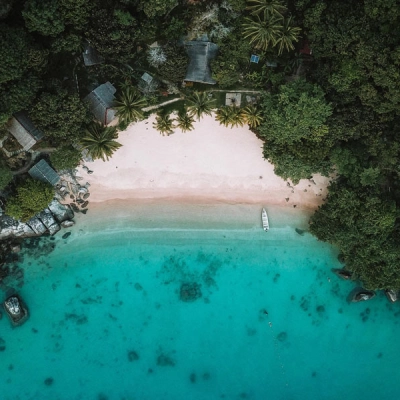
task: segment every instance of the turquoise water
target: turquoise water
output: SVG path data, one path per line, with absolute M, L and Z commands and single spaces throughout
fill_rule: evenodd
M 203 217 L 195 219 L 199 208 L 187 206 L 177 207 L 152 219 L 143 209 L 113 211 L 114 223 L 98 210 L 91 210 L 87 218 L 79 221 L 68 238 L 40 239 L 41 246 L 55 244 L 53 252 L 38 256 L 32 248 L 23 251 L 24 285 L 19 291 L 30 308 L 30 318 L 22 327 L 13 328 L 5 316 L 0 322 L 0 337 L 5 341 L 5 350 L 0 353 L 0 398 L 5 400 L 32 399 L 86 399 L 195 400 L 218 399 L 386 399 L 400 394 L 398 382 L 399 328 L 400 304 L 390 305 L 382 295 L 369 302 L 348 305 L 345 298 L 354 285 L 340 280 L 329 270 L 339 266 L 336 251 L 328 245 L 318 242 L 310 234 L 298 235 L 293 228 L 305 225 L 306 216 L 281 213 L 271 215 L 271 230 L 266 235 L 259 227 L 259 211 L 256 207 L 224 206 L 234 218 L 221 217 L 222 207 L 213 209 L 202 207 Z M 191 302 L 180 300 L 180 290 L 183 283 L 197 284 L 197 299 Z

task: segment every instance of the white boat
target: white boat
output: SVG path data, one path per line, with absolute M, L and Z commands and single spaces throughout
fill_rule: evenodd
M 262 223 L 264 231 L 266 231 L 266 233 L 269 229 L 269 222 L 267 212 L 264 207 L 262 210 Z

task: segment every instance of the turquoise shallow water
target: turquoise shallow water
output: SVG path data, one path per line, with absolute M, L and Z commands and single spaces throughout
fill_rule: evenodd
M 338 280 L 329 270 L 339 266 L 335 249 L 316 241 L 310 234 L 298 235 L 293 228 L 304 227 L 305 217 L 272 209 L 271 221 L 272 229 L 266 235 L 259 227 L 259 209 L 251 207 L 232 206 L 201 208 L 203 216 L 197 219 L 199 208 L 187 206 L 158 208 L 158 218 L 150 218 L 148 207 L 113 211 L 114 221 L 111 225 L 101 210 L 91 210 L 91 216 L 79 221 L 69 238 L 41 239 L 40 246 L 55 244 L 55 250 L 39 257 L 32 249 L 24 251 L 25 284 L 19 291 L 31 310 L 30 319 L 21 327 L 13 328 L 5 316 L 0 322 L 0 337 L 5 341 L 5 350 L 0 353 L 0 398 L 6 400 L 45 399 L 136 399 L 195 400 L 218 399 L 384 399 L 399 395 L 398 372 L 400 304 L 390 305 L 383 296 L 366 303 L 348 304 L 345 297 L 355 284 Z M 201 297 L 192 302 L 184 302 L 179 298 L 182 283 L 198 283 Z M 220 216 L 222 208 L 235 218 Z

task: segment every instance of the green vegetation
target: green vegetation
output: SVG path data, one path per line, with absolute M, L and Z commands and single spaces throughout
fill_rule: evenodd
M 332 113 L 332 107 L 326 102 L 322 88 L 300 79 L 279 87 L 276 93 L 265 93 L 261 104 L 263 117 L 263 121 L 258 128 L 258 135 L 265 140 L 264 151 L 264 156 L 275 165 L 275 172 L 286 179 L 290 178 L 295 183 L 317 172 L 329 173 L 330 168 L 329 155 L 331 149 L 335 143 L 327 124 L 327 119 Z
M 4 189 L 11 181 L 13 177 L 13 175 L 10 169 L 6 166 L 0 166 L 0 191 Z
M 87 128 L 85 136 L 80 140 L 80 144 L 87 150 L 89 155 L 94 159 L 101 159 L 104 161 L 109 160 L 109 159 L 117 149 L 121 147 L 122 145 L 114 140 L 118 137 L 117 131 L 117 127 L 108 127 L 96 122 L 92 122 Z
M 71 146 L 64 146 L 66 147 L 61 147 L 54 152 L 50 154 L 50 160 L 53 167 L 58 171 L 75 168 L 79 163 L 82 158 L 81 151 Z
M 166 114 L 166 113 L 161 112 L 157 114 L 155 123 L 153 123 L 153 127 L 157 130 L 163 135 L 167 135 L 168 136 L 173 133 L 173 129 L 175 128 L 173 124 L 174 121 L 171 119 L 170 114 Z
M 179 112 L 176 121 L 177 123 L 176 127 L 180 129 L 184 132 L 190 131 L 194 129 L 193 122 L 194 124 L 194 117 L 186 112 L 186 110 Z
M 121 119 L 119 120 L 126 122 L 127 124 L 141 120 L 144 116 L 142 110 L 142 108 L 146 106 L 147 102 L 146 101 L 137 90 L 131 87 L 127 87 L 129 88 L 124 89 L 121 94 L 117 98 L 115 105 L 116 115 Z
M 45 135 L 44 143 L 36 147 L 50 153 L 51 164 L 58 170 L 72 168 L 80 161 L 79 144 L 83 145 L 94 158 L 108 159 L 121 146 L 116 140 L 118 130 L 95 123 L 83 99 L 95 86 L 110 81 L 118 88 L 116 106 L 119 130 L 143 118 L 142 108 L 147 104 L 159 104 L 169 94 L 180 96 L 182 100 L 163 107 L 154 124 L 162 134 L 171 134 L 175 126 L 170 112 L 177 111 L 176 126 L 184 131 L 193 130 L 193 122 L 217 108 L 216 119 L 226 126 L 237 126 L 246 123 L 264 143 L 264 156 L 275 164 L 275 173 L 294 182 L 317 173 L 334 176 L 325 203 L 312 218 L 311 231 L 320 239 L 336 245 L 344 256 L 346 267 L 369 288 L 400 288 L 400 216 L 398 211 L 400 203 L 400 78 L 400 9 L 394 0 L 352 2 L 312 0 L 213 0 L 190 3 L 173 0 L 58 0 L 21 0 L 7 3 L 0 11 L 0 41 L 2 52 L 0 71 L 0 129 L 4 132 L 13 113 L 26 109 L 35 124 Z M 189 41 L 205 34 L 220 48 L 211 65 L 212 76 L 217 82 L 215 86 L 199 83 L 181 86 L 189 60 L 180 40 L 184 35 Z M 33 213 L 22 190 L 19 204 L 19 190 L 28 184 L 33 198 L 45 191 L 39 183 L 35 186 L 25 172 L 14 179 L 7 153 L 1 151 L 0 188 L 7 203 L 7 212 L 24 219 Z M 242 97 L 242 108 L 225 105 L 225 93 L 211 90 L 225 89 L 253 91 L 254 99 L 248 102 Z M 82 49 L 89 43 L 103 59 L 102 64 L 83 66 Z M 146 86 L 141 79 L 145 71 L 155 79 Z M 258 64 L 249 60 L 252 54 L 259 56 Z M 46 198 L 36 202 L 43 208 Z
M 19 185 L 14 195 L 8 198 L 6 206 L 6 213 L 10 216 L 18 220 L 25 222 L 48 206 L 48 205 L 52 200 L 54 196 L 54 191 L 53 187 L 46 183 L 28 178 L 23 183 Z
M 208 96 L 208 92 L 195 92 L 190 96 L 186 98 L 189 105 L 188 107 L 189 113 L 193 116 L 197 117 L 199 121 L 203 115 L 211 115 L 214 106 L 215 100 Z

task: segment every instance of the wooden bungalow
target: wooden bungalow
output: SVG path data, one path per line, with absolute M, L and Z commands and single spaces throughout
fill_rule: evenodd
M 116 118 L 115 114 L 117 114 L 113 108 L 115 100 L 115 95 L 116 89 L 110 82 L 106 82 L 95 89 L 87 96 L 83 99 L 88 102 L 91 111 L 97 120 L 101 122 L 106 126 Z
M 44 134 L 38 129 L 36 127 L 26 112 L 21 111 L 14 114 L 12 119 L 8 122 L 7 129 L 18 142 L 22 146 L 23 150 L 27 151 L 31 149 L 36 143 L 44 137 Z
M 49 164 L 43 159 L 42 159 L 31 168 L 30 168 L 28 172 L 31 177 L 40 181 L 48 183 L 54 186 L 60 181 L 60 177 L 59 176 L 53 168 L 51 168 Z

